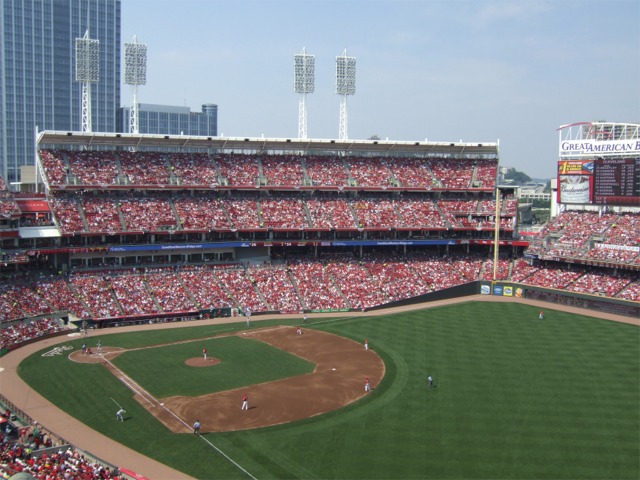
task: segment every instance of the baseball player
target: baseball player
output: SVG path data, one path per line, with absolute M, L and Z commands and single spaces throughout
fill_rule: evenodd
M 368 350 L 369 346 L 368 343 L 368 339 L 365 338 L 364 342 L 364 346 L 365 350 Z
M 371 390 L 370 382 L 368 376 L 365 380 L 365 387 L 364 385 L 365 392 L 370 392 Z
M 539 320 L 543 320 L 544 318 L 544 314 L 543 310 L 540 310 L 539 315 Z
M 207 359 L 207 348 L 204 348 L 203 351 L 203 355 L 205 362 Z
M 306 313 L 304 313 L 303 318 L 303 324 L 307 324 L 308 320 L 308 317 Z
M 122 408 L 121 408 L 117 411 L 116 415 L 116 419 L 120 421 L 124 422 L 124 418 L 123 416 L 126 411 Z
M 249 406 L 248 397 L 246 393 L 245 393 L 243 397 L 243 401 L 241 410 L 248 410 Z
M 250 325 L 251 310 L 248 306 L 245 310 L 246 320 L 246 324 L 248 328 Z
M 427 379 L 429 388 L 433 388 L 433 379 L 431 375 L 429 375 Z
M 200 420 L 196 420 L 193 426 L 193 432 L 195 435 L 199 435 L 199 433 L 201 425 L 199 421 Z

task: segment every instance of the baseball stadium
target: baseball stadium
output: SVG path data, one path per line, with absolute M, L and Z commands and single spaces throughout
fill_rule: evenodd
M 29 459 L 14 457 L 2 465 L 6 478 L 35 464 L 46 478 L 368 479 L 519 478 L 638 478 L 640 471 L 640 276 L 640 168 L 639 125 L 583 122 L 560 127 L 558 174 L 553 217 L 539 232 L 524 231 L 519 225 L 520 207 L 516 188 L 498 184 L 499 144 L 246 138 L 43 131 L 37 138 L 37 174 L 42 193 L 19 195 L 2 188 L 2 369 L 3 424 L 29 451 Z

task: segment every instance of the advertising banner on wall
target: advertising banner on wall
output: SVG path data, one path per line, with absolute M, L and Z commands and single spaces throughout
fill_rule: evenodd
M 558 175 L 589 175 L 593 174 L 594 170 L 594 160 L 593 159 L 589 160 L 560 160 L 558 163 Z
M 592 175 L 558 175 L 558 202 L 568 204 L 589 204 L 592 198 L 593 184 L 593 179 Z

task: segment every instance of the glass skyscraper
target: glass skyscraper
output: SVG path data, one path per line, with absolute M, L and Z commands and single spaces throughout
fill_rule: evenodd
M 99 40 L 99 82 L 92 85 L 92 130 L 96 132 L 115 132 L 120 101 L 120 62 L 121 8 L 120 0 L 0 0 L 0 116 L 0 174 L 9 182 L 19 181 L 20 165 L 34 165 L 35 151 L 35 131 L 50 130 L 80 131 L 82 123 L 82 84 L 75 80 L 75 39 L 83 37 L 88 29 L 90 38 Z

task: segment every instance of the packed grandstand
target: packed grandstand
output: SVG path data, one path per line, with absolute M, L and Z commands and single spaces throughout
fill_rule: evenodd
M 14 193 L 1 180 L 2 291 L 0 309 L 3 326 L 2 348 L 11 348 L 22 337 L 12 334 L 17 324 L 57 318 L 71 326 L 88 325 L 97 328 L 115 324 L 233 314 L 248 308 L 253 312 L 303 312 L 369 309 L 478 281 L 502 281 L 629 302 L 640 301 L 640 214 L 633 210 L 565 210 L 555 217 L 533 239 L 519 237 L 518 202 L 513 189 L 497 188 L 498 149 L 496 144 L 429 144 L 367 141 L 322 144 L 317 142 L 212 139 L 199 137 L 126 136 L 45 132 L 40 136 L 37 167 L 41 193 Z M 500 251 L 493 249 L 497 233 Z
M 248 310 L 255 314 L 368 310 L 415 300 L 424 301 L 460 286 L 479 285 L 466 292 L 521 296 L 634 315 L 640 304 L 640 213 L 633 207 L 564 208 L 536 233 L 521 233 L 515 189 L 497 185 L 499 162 L 496 144 L 440 144 L 366 141 L 351 142 L 208 138 L 44 132 L 39 136 L 36 191 L 12 191 L 0 177 L 0 317 L 2 324 L 0 355 L 42 337 L 79 329 L 238 315 Z M 50 434 L 28 423 L 12 433 L 19 441 L 9 442 L 9 433 L 0 432 L 3 448 L 0 454 L 6 472 L 75 472 L 76 478 L 118 478 L 117 470 L 88 459 L 70 446 L 35 457 L 30 453 L 50 440 Z

